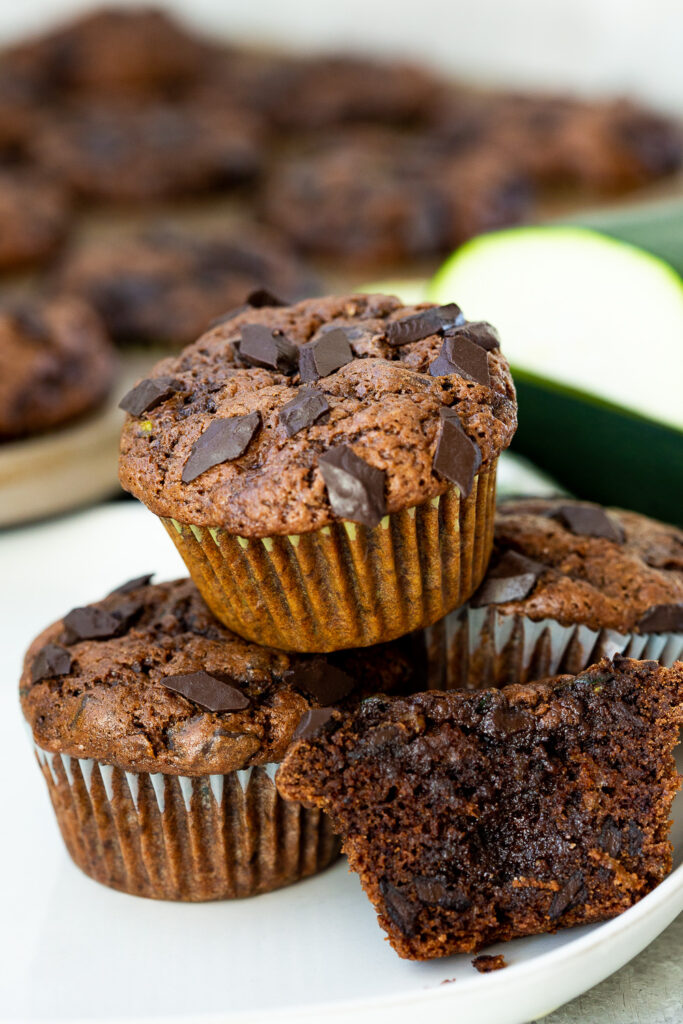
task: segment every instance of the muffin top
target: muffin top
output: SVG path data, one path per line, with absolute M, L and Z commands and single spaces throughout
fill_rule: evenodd
M 105 398 L 113 385 L 116 364 L 114 350 L 96 313 L 78 299 L 59 297 L 46 302 L 25 299 L 0 307 L 0 440 L 30 435 L 64 424 L 96 408 Z
M 504 614 L 521 614 L 536 621 L 550 617 L 564 625 L 581 624 L 593 629 L 609 628 L 622 632 L 658 633 L 683 631 L 683 531 L 635 513 L 559 498 L 511 500 L 499 505 L 496 517 L 494 547 L 488 575 L 470 602 L 474 607 L 492 604 Z
M 488 467 L 510 442 L 516 427 L 516 398 L 509 369 L 491 325 L 467 323 L 457 305 L 405 307 L 392 295 L 357 295 L 306 300 L 293 306 L 261 305 L 273 299 L 259 295 L 259 307 L 237 310 L 178 356 L 164 360 L 121 404 L 130 412 L 121 441 L 120 476 L 123 485 L 158 515 L 199 526 L 219 526 L 243 536 L 294 534 L 316 530 L 338 519 L 353 519 L 373 527 L 383 516 L 439 496 L 454 482 L 467 495 L 477 470 Z
M 71 220 L 70 204 L 67 192 L 60 185 L 33 171 L 5 168 L 0 171 L 0 272 L 19 270 L 46 262 L 53 255 L 68 233 Z
M 37 744 L 44 750 L 100 760 L 126 770 L 192 775 L 227 772 L 281 760 L 305 712 L 340 702 L 351 704 L 360 697 L 409 684 L 412 668 L 401 644 L 396 643 L 323 657 L 293 655 L 258 646 L 238 638 L 214 619 L 190 579 L 152 585 L 148 576 L 123 585 L 99 602 L 72 611 L 37 637 L 26 654 L 20 688 L 22 707 Z

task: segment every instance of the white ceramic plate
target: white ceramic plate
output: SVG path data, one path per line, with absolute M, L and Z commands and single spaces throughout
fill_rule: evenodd
M 412 1022 L 422 1017 L 431 1024 L 456 1020 L 481 1024 L 518 1024 L 542 1016 L 600 981 L 644 948 L 683 908 L 683 800 L 675 810 L 676 870 L 652 893 L 614 921 L 491 947 L 493 952 L 504 952 L 509 968 L 486 976 L 475 973 L 468 955 L 420 965 L 399 960 L 388 946 L 356 879 L 342 862 L 323 875 L 285 890 L 248 900 L 204 905 L 157 903 L 119 894 L 91 882 L 70 863 L 62 844 L 18 709 L 16 686 L 22 652 L 37 631 L 74 605 L 93 600 L 129 577 L 157 569 L 160 579 L 182 574 L 182 566 L 161 525 L 137 504 L 110 505 L 62 521 L 0 535 L 1 604 L 0 769 L 3 782 L 0 857 L 0 1020 L 83 1021 L 223 1021 L 238 1024 L 284 1021 Z

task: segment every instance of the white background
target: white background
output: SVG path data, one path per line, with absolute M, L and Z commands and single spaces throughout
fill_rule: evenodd
M 166 0 L 165 6 L 184 14 L 209 31 L 255 41 L 309 48 L 351 47 L 376 52 L 403 53 L 421 58 L 469 78 L 508 83 L 570 86 L 584 91 L 633 93 L 672 110 L 683 111 L 683 0 L 419 0 L 261 0 Z M 0 38 L 11 38 L 92 4 L 83 0 L 0 0 Z

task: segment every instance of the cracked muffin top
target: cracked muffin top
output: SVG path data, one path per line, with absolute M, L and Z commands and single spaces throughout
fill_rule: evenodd
M 121 437 L 120 478 L 123 486 L 158 515 L 199 526 L 219 526 L 239 535 L 261 537 L 317 530 L 341 518 L 355 518 L 342 512 L 343 502 L 335 501 L 329 464 L 335 463 L 337 500 L 340 488 L 353 499 L 354 488 L 374 488 L 374 505 L 387 515 L 443 494 L 455 482 L 466 495 L 479 468 L 489 468 L 503 449 L 507 448 L 516 428 L 516 398 L 509 367 L 492 326 L 467 322 L 456 304 L 403 306 L 397 298 L 380 294 L 310 299 L 291 306 L 260 293 L 177 356 L 159 362 L 150 375 L 122 401 L 129 414 Z
M 400 642 L 327 656 L 291 655 L 241 640 L 213 618 L 190 579 L 152 585 L 148 576 L 128 582 L 98 602 L 73 611 L 38 635 L 26 654 L 20 688 L 22 708 L 37 744 L 44 750 L 103 761 L 126 770 L 192 775 L 227 772 L 281 760 L 304 714 L 327 705 L 351 706 L 361 697 L 403 688 L 411 682 L 412 666 Z
M 491 604 L 504 614 L 521 614 L 535 621 L 550 617 L 564 625 L 581 624 L 593 629 L 607 628 L 625 632 L 656 633 L 683 632 L 683 531 L 633 512 L 560 498 L 510 500 L 501 504 L 497 510 L 493 553 L 487 576 L 470 603 L 476 607 Z

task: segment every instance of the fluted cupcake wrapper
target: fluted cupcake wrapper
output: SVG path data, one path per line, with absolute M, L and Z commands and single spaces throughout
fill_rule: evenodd
M 562 673 L 576 674 L 605 657 L 610 658 L 619 653 L 632 658 L 658 661 L 667 667 L 683 657 L 683 633 L 642 634 L 617 632 L 611 629 L 594 630 L 582 625 L 564 626 L 552 619 L 533 620 L 519 614 L 504 614 L 493 606 L 478 608 L 464 606 L 423 632 L 427 666 L 428 689 L 446 689 L 464 687 L 471 689 L 502 686 L 512 682 L 523 683 Z
M 85 873 L 99 882 L 134 895 L 167 900 L 198 901 L 244 897 L 277 889 L 323 870 L 337 858 L 341 846 L 326 815 L 280 798 L 273 781 L 278 764 L 269 764 L 223 775 L 184 776 L 128 772 L 95 760 L 50 753 L 36 746 L 36 755 L 46 781 L 63 839 L 73 860 Z
M 322 652 L 366 646 L 400 637 L 437 620 L 468 599 L 483 578 L 492 547 L 495 503 L 496 462 L 476 476 L 469 497 L 463 498 L 455 486 L 439 497 L 383 518 L 373 529 L 345 520 L 306 534 L 247 539 L 218 528 L 188 526 L 169 518 L 163 521 L 196 584 L 213 613 L 233 632 L 259 644 L 300 652 Z

